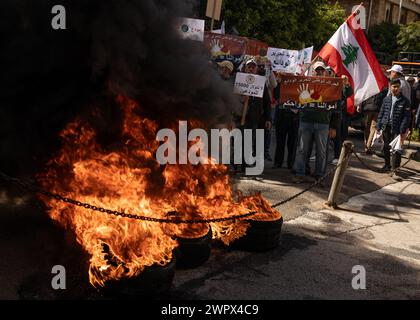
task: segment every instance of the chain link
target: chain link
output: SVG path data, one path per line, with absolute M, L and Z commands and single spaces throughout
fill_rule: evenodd
M 86 209 L 120 217 L 157 223 L 178 224 L 197 224 L 216 223 L 239 220 L 256 215 L 259 212 L 251 212 L 243 214 L 220 218 L 206 219 L 197 219 L 184 220 L 175 218 L 171 219 L 157 218 L 127 213 L 123 211 L 111 210 L 86 203 L 44 190 L 31 183 L 24 182 L 21 180 L 9 176 L 0 171 L 0 176 L 3 180 L 22 188 L 42 195 L 52 199 Z M 178 212 L 168 212 L 167 215 L 174 214 Z
M 238 220 L 251 217 L 259 213 L 255 211 L 243 214 L 220 218 L 206 219 L 189 219 L 191 220 L 157 218 L 127 213 L 123 211 L 112 210 L 82 202 L 74 199 L 68 198 L 58 194 L 50 192 L 40 188 L 33 183 L 25 182 L 19 179 L 11 177 L 0 171 L 0 176 L 3 180 L 27 190 L 40 194 L 52 199 L 79 207 L 94 211 L 103 213 L 114 216 L 157 223 L 178 224 L 195 224 L 218 223 Z M 282 201 L 271 206 L 272 208 L 276 208 L 293 200 L 317 186 L 321 184 L 324 180 L 333 174 L 341 165 L 340 163 L 326 174 L 304 190 Z M 177 214 L 177 212 L 168 212 L 166 215 Z
M 392 175 L 399 170 L 405 167 L 412 159 L 411 157 L 401 166 L 390 171 L 389 173 L 379 169 L 375 168 L 372 167 L 364 162 L 354 150 L 352 150 L 352 152 L 361 164 L 369 170 L 370 170 L 376 173 L 380 173 L 382 174 L 386 173 L 390 175 Z
M 283 205 L 297 198 L 307 192 L 311 190 L 315 187 L 319 185 L 330 176 L 334 173 L 335 173 L 338 168 L 343 164 L 339 163 L 333 168 L 325 175 L 303 190 L 296 194 L 288 198 L 273 205 L 272 204 L 272 208 L 275 208 Z

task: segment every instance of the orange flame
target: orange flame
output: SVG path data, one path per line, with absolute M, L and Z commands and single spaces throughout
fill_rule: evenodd
M 280 219 L 280 213 L 272 209 L 261 195 L 244 197 L 233 193 L 225 165 L 217 165 L 210 161 L 208 165 L 168 165 L 164 167 L 157 162 L 154 156 L 159 146 L 156 136 L 158 129 L 157 123 L 148 119 L 143 119 L 136 114 L 140 107 L 133 101 L 123 97 L 117 97 L 124 114 L 121 136 L 123 146 L 115 150 L 108 150 L 97 144 L 95 131 L 88 125 L 79 120 L 70 123 L 61 134 L 63 145 L 59 155 L 48 163 L 46 172 L 39 175 L 38 179 L 42 186 L 50 191 L 79 201 L 108 209 L 154 218 L 168 218 L 168 213 L 175 211 L 178 219 L 209 219 L 226 217 L 255 211 L 259 213 L 252 219 L 267 220 Z M 91 284 L 95 287 L 104 287 L 108 281 L 138 276 L 147 267 L 156 264 L 165 265 L 171 261 L 173 251 L 177 245 L 176 237 L 193 238 L 205 234 L 208 230 L 208 224 L 162 224 L 113 216 L 41 197 L 48 207 L 50 217 L 75 233 L 77 240 L 90 255 L 89 275 Z M 220 223 L 211 223 L 213 237 L 228 244 L 244 235 L 249 225 L 246 221 L 228 221 Z M 198 126 L 196 121 L 193 125 Z

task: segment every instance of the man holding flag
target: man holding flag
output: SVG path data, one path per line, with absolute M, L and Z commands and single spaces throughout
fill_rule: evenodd
M 351 115 L 355 113 L 357 105 L 361 105 L 363 101 L 375 95 L 388 86 L 388 81 L 381 69 L 380 65 L 369 43 L 363 30 L 357 20 L 361 4 L 356 10 L 336 32 L 320 52 L 319 55 L 334 71 L 337 75 L 342 76 L 346 74 L 354 90 L 354 94 L 348 98 L 347 111 Z

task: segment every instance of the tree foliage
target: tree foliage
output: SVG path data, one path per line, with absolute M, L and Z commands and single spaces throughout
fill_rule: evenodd
M 407 51 L 420 52 L 420 21 L 418 21 L 402 26 L 401 27 L 400 31 L 397 37 L 397 42 L 400 47 L 403 51 Z
M 379 53 L 379 59 L 381 63 L 390 65 L 394 59 L 396 59 L 400 50 L 399 46 L 397 42 L 397 37 L 400 30 L 400 26 L 398 25 L 384 22 L 380 24 L 373 26 L 369 29 L 368 39 L 372 47 L 375 52 Z
M 299 49 L 305 46 L 309 46 L 314 45 L 318 50 L 325 44 L 338 28 L 346 20 L 345 11 L 338 3 L 332 4 L 327 0 L 297 0 L 293 1 L 287 0 L 224 0 L 222 14 L 228 31 L 234 26 L 238 31 L 240 35 L 261 40 L 267 42 L 270 46 L 282 48 L 292 48 Z M 207 1 L 202 0 L 201 9 L 203 17 Z
M 322 2 L 316 7 L 318 19 L 313 21 L 314 25 L 312 29 L 314 37 L 313 43 L 318 47 L 323 46 L 327 42 L 340 26 L 344 23 L 347 18 L 345 13 L 345 9 L 337 2 L 333 5 L 329 2 Z

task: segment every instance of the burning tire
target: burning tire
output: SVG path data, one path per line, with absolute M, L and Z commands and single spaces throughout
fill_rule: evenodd
M 169 291 L 171 287 L 175 273 L 176 259 L 174 258 L 170 263 L 164 266 L 159 265 L 155 265 L 148 267 L 137 277 L 124 279 L 116 281 L 108 282 L 104 290 L 105 295 L 119 296 L 124 297 L 157 297 Z
M 246 251 L 258 252 L 262 252 L 271 250 L 277 248 L 280 242 L 282 225 L 283 225 L 283 217 L 282 219 L 271 221 L 261 221 L 249 220 L 248 222 L 251 224 L 245 236 L 233 242 L 231 246 L 234 248 Z
M 177 268 L 185 269 L 194 268 L 200 266 L 206 262 L 209 259 L 211 252 L 212 230 L 209 226 L 207 234 L 201 237 L 197 238 L 185 238 L 179 237 L 177 238 L 179 246 L 175 251 L 177 262 Z

